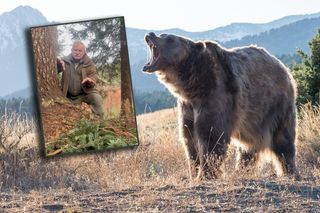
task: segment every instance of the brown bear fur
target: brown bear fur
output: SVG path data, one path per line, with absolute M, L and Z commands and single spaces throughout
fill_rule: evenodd
M 226 49 L 214 42 L 208 41 L 194 42 L 189 39 L 175 35 L 163 34 L 157 37 L 154 33 L 150 33 L 144 38 L 151 51 L 150 61 L 144 66 L 143 71 L 149 73 L 155 73 L 158 77 L 159 81 L 164 84 L 177 99 L 179 112 L 179 134 L 184 145 L 189 164 L 190 174 L 192 175 L 192 165 L 196 165 L 198 178 L 215 178 L 219 176 L 221 163 L 225 157 L 231 138 L 236 139 L 239 152 L 238 160 L 239 165 L 246 165 L 250 161 L 258 159 L 261 153 L 270 152 L 276 160 L 274 165 L 278 165 L 278 174 L 296 174 L 295 159 L 295 150 L 296 128 L 295 83 L 288 69 L 278 60 L 269 54 L 265 49 L 253 46 L 230 49 Z

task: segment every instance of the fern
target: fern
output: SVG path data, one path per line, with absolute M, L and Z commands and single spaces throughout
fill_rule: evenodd
M 85 152 L 94 150 L 96 151 L 127 147 L 130 146 L 134 146 L 138 144 L 136 136 L 129 138 L 119 135 L 115 132 L 104 128 L 98 124 L 91 121 L 83 117 L 76 126 L 76 128 L 72 130 L 67 134 L 63 135 L 58 141 L 57 143 L 60 144 L 60 147 L 63 151 L 63 153 L 74 153 Z M 46 148 L 47 153 L 52 152 L 53 147 L 48 145 Z M 131 129 L 129 130 L 133 132 L 133 136 L 136 130 Z M 115 125 L 120 125 L 119 121 L 117 124 Z M 121 126 L 118 127 L 120 130 Z

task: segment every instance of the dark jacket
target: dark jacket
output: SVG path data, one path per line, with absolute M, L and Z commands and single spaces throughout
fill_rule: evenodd
M 96 67 L 92 60 L 85 54 L 81 60 L 80 59 L 79 65 L 76 70 L 81 70 L 82 76 L 82 77 L 81 81 L 87 77 L 91 78 L 92 79 L 96 82 L 97 82 L 98 78 Z M 70 80 L 71 72 L 74 72 L 74 61 L 71 54 L 67 56 L 62 58 L 62 59 L 65 63 L 65 71 L 63 71 L 61 84 L 62 90 L 64 96 L 67 96 L 69 82 Z M 82 86 L 82 89 L 85 94 L 97 92 L 96 85 L 94 87 L 88 88 Z M 63 70 L 57 70 L 60 72 Z

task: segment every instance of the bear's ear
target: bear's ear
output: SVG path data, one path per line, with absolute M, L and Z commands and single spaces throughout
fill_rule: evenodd
M 219 60 L 223 60 L 223 62 L 226 58 L 226 52 L 219 44 L 214 42 L 206 41 L 205 43 L 206 47 L 212 51 L 216 56 Z
M 195 48 L 197 51 L 201 51 L 204 50 L 205 46 L 203 42 L 196 42 L 195 44 Z

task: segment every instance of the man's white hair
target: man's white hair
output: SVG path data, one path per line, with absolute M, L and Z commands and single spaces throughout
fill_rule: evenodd
M 77 46 L 82 46 L 86 52 L 86 47 L 84 43 L 82 41 L 78 40 L 77 40 L 73 42 L 72 49 Z

